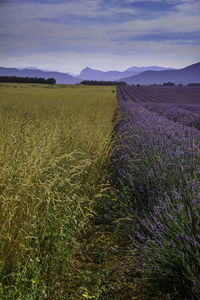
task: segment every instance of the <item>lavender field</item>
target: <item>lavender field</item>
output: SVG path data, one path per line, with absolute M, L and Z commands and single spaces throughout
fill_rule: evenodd
M 112 208 L 112 213 L 107 215 L 107 219 L 118 218 L 121 227 L 128 233 L 132 243 L 130 250 L 130 256 L 132 256 L 133 268 L 125 273 L 126 278 L 137 276 L 139 269 L 144 278 L 152 279 L 155 283 L 159 281 L 164 282 L 166 287 L 165 296 L 173 294 L 178 295 L 176 299 L 200 299 L 200 178 L 200 88 L 196 87 L 130 86 L 120 86 L 117 91 L 119 112 L 119 119 L 116 126 L 115 138 L 116 140 L 112 155 L 111 171 L 112 169 L 111 181 L 114 188 L 113 193 L 117 200 Z

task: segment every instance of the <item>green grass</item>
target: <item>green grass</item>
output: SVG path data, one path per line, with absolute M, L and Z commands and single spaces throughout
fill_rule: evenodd
M 95 214 L 93 207 L 95 200 L 99 196 L 107 174 L 106 168 L 111 141 L 113 126 L 112 122 L 116 106 L 116 93 L 112 93 L 113 87 L 86 87 L 57 85 L 57 86 L 21 84 L 0 84 L 0 91 L 0 214 L 0 299 L 66 299 L 66 288 L 70 290 L 69 269 L 80 259 L 76 258 L 77 250 L 81 248 L 81 238 L 91 226 L 91 219 Z M 96 253 L 97 260 L 102 263 L 105 259 L 106 254 Z M 69 290 L 67 299 L 75 299 Z M 85 279 L 90 273 L 84 273 Z M 64 281 L 68 277 L 68 284 Z M 84 294 L 84 289 L 79 294 Z

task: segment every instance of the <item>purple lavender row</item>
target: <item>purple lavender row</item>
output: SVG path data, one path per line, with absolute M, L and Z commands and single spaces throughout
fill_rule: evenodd
M 187 175 L 185 171 L 189 172 L 193 175 L 196 166 L 199 161 L 198 151 L 200 148 L 200 135 L 199 131 L 179 123 L 175 123 L 155 113 L 147 111 L 143 106 L 133 103 L 119 103 L 120 109 L 120 120 L 117 127 L 117 134 L 115 150 L 112 157 L 112 163 L 115 168 L 115 180 L 119 185 L 118 179 L 124 182 L 126 187 L 131 188 L 134 192 L 144 189 L 144 182 L 141 182 L 141 171 L 143 171 L 142 179 L 146 178 L 145 184 L 148 194 L 156 195 L 160 189 L 159 182 L 164 180 L 170 170 L 172 174 L 176 175 L 179 182 L 180 171 L 184 169 L 183 175 Z M 158 178 L 158 182 L 154 183 L 158 172 L 162 179 Z M 174 166 L 178 166 L 178 170 L 174 170 Z M 127 177 L 127 170 L 131 173 Z M 194 156 L 196 160 L 194 164 Z
M 118 89 L 122 91 L 123 91 L 123 93 L 127 95 L 128 94 L 133 96 L 135 102 L 147 102 L 168 103 L 185 104 L 189 105 L 191 104 L 195 104 L 199 105 L 200 103 L 200 87 L 194 87 L 184 86 L 180 87 L 176 86 L 172 87 L 162 86 L 142 86 L 138 87 L 134 86 L 119 86 Z
M 195 128 L 200 129 L 200 106 L 198 105 L 193 105 L 188 106 L 184 105 L 175 105 L 168 103 L 169 104 L 155 103 L 151 103 L 153 104 L 149 104 L 143 105 L 149 110 L 165 116 L 167 118 L 176 122 L 180 122 L 185 124 L 186 125 L 190 126 L 194 126 Z
M 200 171 L 200 131 L 194 128 L 178 122 L 176 123 L 158 114 L 148 110 L 143 106 L 137 103 L 124 101 L 124 96 L 118 92 L 118 97 L 120 113 L 120 119 L 117 126 L 116 141 L 112 157 L 112 167 L 113 173 L 112 182 L 115 187 L 116 207 L 121 209 L 121 216 L 118 212 L 118 217 L 128 216 L 128 221 L 123 221 L 126 230 L 132 229 L 130 236 L 134 249 L 138 249 L 138 256 L 134 255 L 135 266 L 129 275 L 134 276 L 134 272 L 140 269 L 144 272 L 150 270 L 156 277 L 173 280 L 173 284 L 183 286 L 188 294 L 189 299 L 198 299 L 200 295 Z

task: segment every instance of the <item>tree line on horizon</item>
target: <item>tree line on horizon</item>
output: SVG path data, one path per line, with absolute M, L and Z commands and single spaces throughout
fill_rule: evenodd
M 56 84 L 56 79 L 54 78 L 48 78 L 48 79 L 33 77 L 25 77 L 9 76 L 0 76 L 0 82 L 7 83 L 29 83 L 46 84 Z
M 126 82 L 121 81 L 117 82 L 113 81 L 104 81 L 88 80 L 83 80 L 85 81 L 81 81 L 80 84 L 87 85 L 103 85 L 107 86 L 120 85 L 126 85 Z

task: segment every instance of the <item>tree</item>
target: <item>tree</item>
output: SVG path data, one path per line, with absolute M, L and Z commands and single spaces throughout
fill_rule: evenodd
M 171 82 L 166 82 L 168 83 L 163 83 L 164 86 L 175 86 L 175 83 Z
M 0 82 L 15 83 L 30 83 L 47 84 L 54 84 L 56 83 L 56 79 L 52 78 L 47 79 L 47 80 L 43 78 L 22 77 L 10 76 L 0 76 Z

